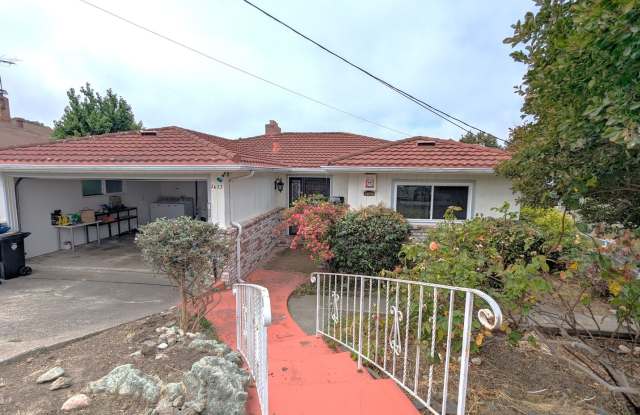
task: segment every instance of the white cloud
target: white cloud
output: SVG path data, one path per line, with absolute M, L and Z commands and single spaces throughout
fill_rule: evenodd
M 10 92 L 13 114 L 49 123 L 60 116 L 66 102 L 65 90 L 90 82 L 100 91 L 110 87 L 127 99 L 146 126 L 179 125 L 230 137 L 259 134 L 268 119 L 277 119 L 285 131 L 343 130 L 396 139 L 398 135 L 306 101 L 210 61 L 117 20 L 75 0 L 53 2 L 28 0 L 3 5 L 3 14 L 9 17 L 0 28 L 0 39 L 8 39 L 0 55 L 20 57 L 19 66 L 0 68 L 5 87 Z M 508 47 L 500 42 L 511 32 L 509 26 L 531 6 L 530 1 L 494 2 L 461 1 L 457 2 L 391 1 L 311 2 L 256 0 L 257 4 L 373 72 L 430 103 L 484 129 L 506 138 L 508 128 L 519 122 L 520 99 L 511 88 L 519 81 L 525 68 L 511 61 Z M 232 0 L 179 2 L 175 1 L 152 1 L 94 0 L 97 4 L 212 55 L 332 105 L 408 133 L 458 138 L 461 132 L 299 38 L 240 1 Z

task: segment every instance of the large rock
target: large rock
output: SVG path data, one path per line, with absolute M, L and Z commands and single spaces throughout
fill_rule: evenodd
M 50 369 L 39 377 L 36 381 L 38 384 L 52 381 L 58 378 L 64 374 L 65 372 L 63 368 L 61 367 L 55 367 Z
M 131 364 L 126 364 L 115 368 L 109 374 L 98 380 L 89 383 L 88 388 L 91 392 L 96 393 L 101 392 L 138 397 L 150 402 L 156 402 L 161 394 L 162 383 L 158 378 L 149 376 L 137 369 Z
M 245 405 L 247 397 L 245 389 L 249 379 L 248 373 L 233 362 L 223 357 L 215 356 L 206 356 L 193 364 L 191 370 L 184 375 L 183 383 L 186 391 L 186 401 L 183 409 L 191 409 L 203 415 L 225 414 L 234 415 L 240 415 L 245 413 Z
M 66 412 L 78 409 L 82 409 L 88 407 L 90 404 L 90 399 L 87 395 L 81 394 L 77 394 L 72 396 L 64 402 L 61 408 L 62 411 Z

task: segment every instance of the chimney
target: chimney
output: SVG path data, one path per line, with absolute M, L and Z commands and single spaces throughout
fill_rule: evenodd
M 272 120 L 270 120 L 268 124 L 265 125 L 265 135 L 270 136 L 274 135 L 282 133 L 281 132 L 281 130 L 276 121 Z
M 3 122 L 10 122 L 11 120 L 9 101 L 8 97 L 2 93 L 0 93 L 0 121 Z

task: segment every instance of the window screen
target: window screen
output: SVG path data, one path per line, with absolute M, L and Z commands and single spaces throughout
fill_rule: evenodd
M 461 212 L 456 210 L 455 215 L 457 219 L 466 219 L 467 217 L 468 196 L 469 188 L 466 186 L 434 186 L 434 196 L 433 219 L 444 219 L 444 215 L 447 209 L 451 206 L 456 206 L 462 208 Z
M 396 193 L 396 210 L 406 218 L 411 219 L 430 219 L 431 201 L 432 186 L 416 185 L 398 185 Z
M 105 181 L 106 193 L 121 193 L 123 190 L 123 184 L 122 180 L 107 180 Z
M 82 180 L 82 195 L 84 196 L 103 195 L 102 188 L 102 180 Z

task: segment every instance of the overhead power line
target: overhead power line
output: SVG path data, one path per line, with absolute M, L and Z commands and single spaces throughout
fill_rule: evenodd
M 335 52 L 322 44 L 314 40 L 268 12 L 248 0 L 242 0 L 247 4 L 254 8 L 260 12 L 321 49 L 387 87 L 435 115 L 466 132 L 473 133 L 473 130 L 486 134 L 496 139 L 507 143 L 507 141 L 470 124 L 448 113 L 437 108 L 401 89 L 379 77 L 367 70 Z
M 409 133 L 390 127 L 369 119 L 350 112 L 302 93 L 253 73 L 245 69 L 222 60 L 194 47 L 165 35 L 126 18 L 86 0 L 79 0 L 79 1 L 104 13 L 124 22 L 141 30 L 151 34 L 175 45 L 222 65 L 256 79 L 294 95 L 343 114 L 359 120 L 376 126 L 398 134 L 406 136 L 410 135 Z

